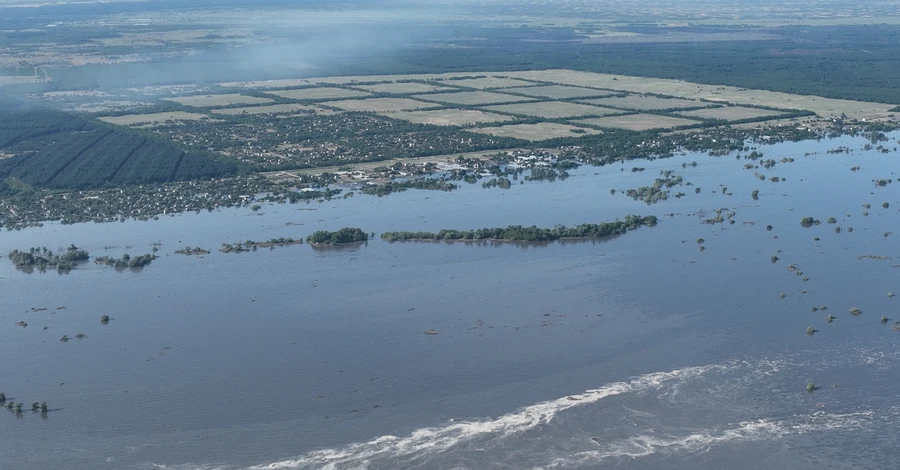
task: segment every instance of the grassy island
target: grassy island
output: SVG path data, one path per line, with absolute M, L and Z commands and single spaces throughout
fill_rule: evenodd
M 13 250 L 7 255 L 17 268 L 31 269 L 36 268 L 42 271 L 49 267 L 54 267 L 59 271 L 68 271 L 73 268 L 75 262 L 88 260 L 89 256 L 88 252 L 79 248 L 72 244 L 64 252 L 55 254 L 45 247 L 33 247 L 26 251 Z
M 486 228 L 466 231 L 452 230 L 442 230 L 436 233 L 426 232 L 387 232 L 382 234 L 381 238 L 388 241 L 505 241 L 528 242 L 545 242 L 566 239 L 599 239 L 623 234 L 642 226 L 655 226 L 658 219 L 654 216 L 641 216 L 627 215 L 624 220 L 617 220 L 613 222 L 602 222 L 598 224 L 581 224 L 573 227 L 559 226 L 552 228 L 539 228 L 535 226 L 527 227 L 515 225 L 504 228 Z
M 271 248 L 299 244 L 303 244 L 303 239 L 283 238 L 274 238 L 267 241 L 259 241 L 249 240 L 232 244 L 223 244 L 219 251 L 225 253 L 239 253 L 257 250 L 259 248 Z
M 158 257 L 156 255 L 146 254 L 133 257 L 125 253 L 121 258 L 114 258 L 106 256 L 95 258 L 95 263 L 102 264 L 113 267 L 117 269 L 134 268 L 141 268 L 149 264 Z
M 307 237 L 307 242 L 311 244 L 320 246 L 363 242 L 368 240 L 368 234 L 360 229 L 347 227 L 334 231 L 317 231 Z

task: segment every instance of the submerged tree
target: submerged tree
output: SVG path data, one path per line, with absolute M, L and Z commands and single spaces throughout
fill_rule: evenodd
M 812 382 L 808 382 L 806 389 L 809 392 L 813 392 L 818 389 Z

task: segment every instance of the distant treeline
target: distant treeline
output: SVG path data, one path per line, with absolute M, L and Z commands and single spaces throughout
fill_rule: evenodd
M 772 27 L 732 26 L 659 27 L 650 25 L 634 25 L 624 30 L 643 35 L 644 41 L 631 43 L 608 43 L 585 41 L 569 27 L 485 27 L 475 24 L 458 24 L 445 28 L 428 25 L 430 37 L 436 38 L 426 44 L 353 50 L 329 51 L 328 60 L 319 60 L 320 69 L 299 72 L 275 55 L 265 64 L 248 50 L 212 44 L 198 55 L 124 64 L 99 64 L 55 69 L 52 82 L 3 87 L 21 94 L 48 90 L 122 88 L 146 84 L 196 83 L 287 78 L 302 76 L 504 71 L 556 68 L 687 80 L 693 82 L 772 90 L 791 93 L 900 104 L 900 26 L 883 24 L 810 26 L 806 25 Z M 38 45 L 58 40 L 69 42 L 91 40 L 116 32 L 100 29 L 87 36 L 84 28 L 45 28 L 39 32 L 28 33 Z M 35 13 L 50 9 L 18 8 L 6 10 L 41 23 L 60 20 L 60 15 L 38 18 Z M 465 37 L 479 37 L 478 47 L 432 47 L 435 41 L 455 44 Z M 0 35 L 0 45 L 23 48 L 23 33 Z M 278 32 L 283 41 L 302 40 L 305 30 Z M 667 34 L 696 34 L 700 40 L 684 42 L 667 39 Z M 125 8 L 128 3 L 102 3 L 91 8 Z M 728 40 L 713 40 L 728 34 Z
M 486 228 L 466 231 L 454 230 L 442 230 L 436 233 L 428 232 L 386 232 L 381 235 L 382 239 L 389 241 L 425 241 L 456 240 L 469 241 L 487 240 L 533 242 L 543 242 L 564 239 L 596 239 L 619 235 L 642 226 L 655 226 L 658 219 L 654 216 L 643 216 L 627 215 L 624 220 L 617 220 L 613 222 L 602 222 L 598 224 L 581 224 L 573 227 L 559 226 L 552 228 L 539 228 L 535 226 L 526 227 L 519 225 L 514 225 L 503 228 Z
M 135 130 L 117 127 L 54 110 L 16 108 L 15 104 L 0 98 L 0 153 L 15 154 L 12 158 L 0 159 L 0 179 L 12 178 L 33 188 L 68 189 L 80 190 L 116 186 L 219 177 L 237 173 L 237 165 L 206 154 L 187 153 L 163 139 Z M 0 184 L 0 192 L 15 189 L 7 183 Z

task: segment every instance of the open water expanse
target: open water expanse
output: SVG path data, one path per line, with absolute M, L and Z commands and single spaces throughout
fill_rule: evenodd
M 164 217 L 157 221 L 44 227 L 0 234 L 0 253 L 41 245 L 56 250 L 74 243 L 94 256 L 148 253 L 158 241 L 160 258 L 138 273 L 85 263 L 69 274 L 20 272 L 6 259 L 0 259 L 0 391 L 16 402 L 49 402 L 48 414 L 0 412 L 0 469 L 28 469 L 587 468 L 678 469 L 701 468 L 884 469 L 900 462 L 900 333 L 890 328 L 900 317 L 900 300 L 887 294 L 900 291 L 900 181 L 878 188 L 872 179 L 897 179 L 897 152 L 862 151 L 866 138 L 845 138 L 761 147 L 764 157 L 779 161 L 774 168 L 743 169 L 748 160 L 698 154 L 574 170 L 567 181 L 524 183 L 507 190 L 468 185 L 455 192 L 410 191 L 381 198 L 358 195 L 344 200 Z M 629 214 L 659 216 L 659 223 L 607 241 L 547 244 L 387 243 L 375 238 L 366 244 L 327 249 L 298 245 L 233 255 L 217 252 L 222 243 L 308 235 L 316 230 L 358 226 L 368 232 L 468 229 L 516 224 L 546 226 L 615 220 Z M 617 191 L 648 185 L 670 168 L 692 185 L 672 187 L 669 200 L 649 206 Z M 212 250 L 203 258 L 173 254 L 186 244 Z M 736 223 L 703 224 L 721 207 Z M 822 220 L 820 226 L 801 227 L 804 215 Z M 852 153 L 827 154 L 838 146 L 848 146 Z M 787 269 L 792 263 L 808 280 Z M 808 381 L 820 388 L 808 394 Z

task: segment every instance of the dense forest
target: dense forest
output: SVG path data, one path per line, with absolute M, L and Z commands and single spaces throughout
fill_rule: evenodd
M 236 173 L 237 167 L 234 163 L 206 154 L 195 152 L 187 153 L 162 138 L 131 129 L 112 126 L 58 111 L 36 108 L 17 107 L 14 103 L 2 100 L 0 104 L 0 154 L 12 157 L 0 159 L 0 178 L 6 179 L 0 185 L 0 192 L 13 190 L 16 184 L 10 184 L 9 178 L 34 188 L 69 189 L 81 190 L 123 185 L 199 179 L 224 176 Z

